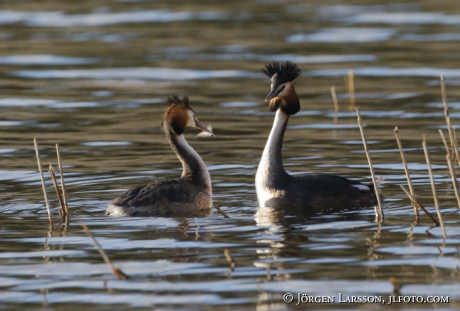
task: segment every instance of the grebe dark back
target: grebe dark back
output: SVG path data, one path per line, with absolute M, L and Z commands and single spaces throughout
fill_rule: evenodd
M 212 206 L 212 188 L 210 175 L 205 164 L 199 155 L 186 141 L 183 134 L 187 126 L 195 127 L 202 130 L 201 134 L 214 135 L 211 130 L 199 122 L 194 110 L 190 107 L 188 97 L 171 96 L 168 100 L 169 106 L 163 115 L 161 126 L 172 148 L 181 162 L 183 167 L 182 175 L 179 179 L 157 181 L 146 185 L 138 186 L 127 191 L 111 202 L 107 209 L 106 214 L 114 216 L 171 216 L 187 214 L 199 214 L 209 210 Z
M 366 185 L 356 181 L 336 176 L 303 174 L 291 176 L 284 170 L 281 153 L 284 134 L 290 115 L 296 114 L 300 109 L 300 102 L 293 83 L 301 74 L 300 68 L 293 62 L 287 61 L 283 63 L 274 62 L 266 66 L 263 71 L 271 80 L 271 90 L 265 100 L 269 105 L 270 111 L 276 112 L 274 123 L 260 161 L 256 176 L 256 187 L 258 200 L 261 207 L 289 206 L 308 207 L 318 211 L 337 211 L 355 207 L 364 207 L 371 206 L 377 202 L 373 185 Z

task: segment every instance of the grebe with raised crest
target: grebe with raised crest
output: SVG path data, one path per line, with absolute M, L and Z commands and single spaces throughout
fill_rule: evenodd
M 301 74 L 301 69 L 293 62 L 287 61 L 282 63 L 274 62 L 267 65 L 262 70 L 271 80 L 271 90 L 265 100 L 269 105 L 270 111 L 275 112 L 275 119 L 260 161 L 256 175 L 256 187 L 259 206 L 264 207 L 293 206 L 310 208 L 314 211 L 337 211 L 355 207 L 367 207 L 377 203 L 373 184 L 366 185 L 356 181 L 336 176 L 304 174 L 291 175 L 286 172 L 283 166 L 281 153 L 284 134 L 290 115 L 296 114 L 300 109 L 300 101 L 294 87 L 294 82 Z
M 186 141 L 183 134 L 187 125 L 202 130 L 198 136 L 214 136 L 211 126 L 205 127 L 198 119 L 195 112 L 190 106 L 188 97 L 171 96 L 168 100 L 169 106 L 163 114 L 161 126 L 171 147 L 181 162 L 183 167 L 182 177 L 175 179 L 158 181 L 130 189 L 112 201 L 107 209 L 106 214 L 113 216 L 173 216 L 185 214 L 199 214 L 212 209 L 212 188 L 210 175 L 205 164 L 200 156 Z

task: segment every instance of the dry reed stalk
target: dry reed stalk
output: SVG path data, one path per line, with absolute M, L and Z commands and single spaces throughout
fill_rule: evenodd
M 408 238 L 408 241 L 412 241 L 414 239 L 413 234 L 413 229 L 417 226 L 419 225 L 419 219 L 421 218 L 417 217 L 416 217 L 414 221 L 411 225 L 409 230 L 407 238 Z
M 392 283 L 393 287 L 393 294 L 397 296 L 401 295 L 400 294 L 400 290 L 402 286 L 399 282 L 395 277 L 390 277 L 389 280 Z
M 441 227 L 444 238 L 447 238 L 442 218 L 439 207 L 434 180 L 432 172 L 431 167 L 429 156 L 426 144 L 426 138 L 424 134 L 423 137 L 423 146 L 429 175 L 432 188 L 434 202 L 438 217 Z
M 272 263 L 268 263 L 266 266 L 266 276 L 267 280 L 271 280 L 272 279 L 271 276 L 271 267 Z
M 460 167 L 460 159 L 458 147 L 457 140 L 456 132 L 455 129 L 452 129 L 453 137 L 455 146 L 455 150 L 454 150 L 456 158 L 457 158 L 457 161 Z
M 338 118 L 337 114 L 339 110 L 339 105 L 336 94 L 335 90 L 335 86 L 331 86 L 331 93 L 334 105 L 334 117 L 333 115 L 334 123 L 336 124 L 338 120 Z
M 411 195 L 407 189 L 405 189 L 403 185 L 400 185 L 401 188 L 406 194 L 412 202 L 428 216 L 433 222 L 436 226 L 438 226 L 440 225 L 438 221 L 427 211 L 423 205 L 419 203 L 415 197 Z
M 66 216 L 64 216 L 60 218 L 59 227 L 62 228 L 63 231 L 66 231 L 66 227 L 67 229 L 69 224 L 69 219 L 68 215 Z
M 374 210 L 376 218 L 377 217 L 379 217 L 378 207 L 376 206 L 374 206 Z
M 41 162 L 39 157 L 39 153 L 37 139 L 35 138 L 33 139 L 34 143 L 35 149 L 38 167 L 42 185 L 42 188 L 44 195 L 45 202 L 49 218 L 50 228 L 52 231 L 53 227 L 53 221 L 52 219 L 50 207 L 47 195 L 45 184 L 42 170 L 41 166 Z
M 445 84 L 443 76 L 440 76 L 440 80 L 442 97 L 444 108 L 444 112 L 449 135 L 450 143 L 451 143 L 452 155 L 453 159 L 459 161 L 459 165 L 460 165 L 460 161 L 459 156 L 457 143 L 454 131 L 452 126 L 451 123 L 448 106 L 446 94 Z
M 95 247 L 105 262 L 112 271 L 112 272 L 117 280 L 125 280 L 129 278 L 122 270 L 114 266 L 113 264 L 100 245 L 92 235 L 88 228 L 84 222 L 80 221 L 80 224 L 86 233 L 91 239 Z
M 48 170 L 52 181 L 54 185 L 56 193 L 58 197 L 59 203 L 60 203 L 62 216 L 64 216 L 65 218 L 66 214 L 65 207 L 63 199 L 61 195 L 60 189 L 55 176 L 54 169 L 51 163 L 49 163 L 49 170 Z
M 200 235 L 199 234 L 200 225 L 199 224 L 196 217 L 195 216 L 195 221 L 197 226 L 196 229 L 195 234 L 196 238 L 199 238 Z
M 227 273 L 227 277 L 231 277 L 230 276 L 237 264 L 235 260 L 233 259 L 228 250 L 229 249 L 224 249 L 224 254 L 227 260 L 230 264 L 230 266 Z
M 349 76 L 344 77 L 347 90 L 349 94 L 349 110 L 352 111 L 356 104 L 355 99 L 355 95 L 354 78 L 354 74 L 353 70 L 349 70 L 348 75 Z
M 62 192 L 62 196 L 64 204 L 65 209 L 64 210 L 64 215 L 68 216 L 69 214 L 67 198 L 67 194 L 62 167 L 61 163 L 61 159 L 59 147 L 59 144 L 56 144 L 56 150 L 58 161 L 59 170 L 60 176 L 61 186 Z
M 443 253 L 440 247 L 441 246 L 437 246 L 438 251 L 440 255 L 443 255 Z
M 439 132 L 444 145 L 446 150 L 447 155 L 450 156 L 451 156 L 449 148 L 446 140 L 441 129 L 439 129 Z
M 215 206 L 214 206 L 219 213 L 225 217 L 223 218 L 230 218 L 227 214 L 220 209 L 216 204 Z
M 376 180 L 372 164 L 372 162 L 367 146 L 366 138 L 365 137 L 362 124 L 361 123 L 361 119 L 359 111 L 359 107 L 355 107 L 355 110 L 357 114 L 357 122 L 359 126 L 363 143 L 365 153 L 366 153 L 367 158 L 370 170 L 376 196 L 379 210 L 379 216 L 383 218 L 384 216 L 383 210 L 382 208 L 380 195 L 378 191 L 378 184 Z
M 398 131 L 398 127 L 395 127 L 394 131 L 396 139 L 400 153 L 406 176 L 410 192 L 413 197 L 414 195 L 414 191 L 410 176 L 410 175 L 405 157 L 405 156 L 401 142 L 399 138 Z M 412 203 L 415 215 L 419 217 L 418 209 L 416 207 L 414 203 Z
M 451 158 L 448 153 L 447 155 L 446 153 L 446 158 L 448 165 L 452 181 L 455 195 L 457 200 L 459 209 L 460 209 L 460 197 L 459 195 L 455 172 Z

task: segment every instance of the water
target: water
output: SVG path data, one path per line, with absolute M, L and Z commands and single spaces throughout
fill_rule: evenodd
M 459 91 L 460 9 L 454 0 L 435 4 L 430 1 L 389 2 L 311 1 L 249 1 L 182 3 L 135 1 L 62 2 L 44 1 L 1 2 L 0 7 L 0 66 L 1 74 L 0 123 L 0 235 L 0 301 L 2 310 L 112 310 L 116 309 L 227 310 L 286 310 L 297 304 L 297 294 L 332 296 L 336 303 L 302 303 L 297 308 L 324 309 L 412 310 L 417 309 L 455 310 L 459 308 L 460 218 L 438 129 L 447 135 L 438 75 L 444 75 L 454 129 L 459 127 L 460 108 Z M 284 165 L 292 174 L 303 172 L 335 174 L 365 182 L 371 179 L 354 111 L 350 111 L 343 77 L 353 68 L 356 95 L 377 176 L 386 177 L 380 189 L 385 196 L 385 222 L 377 223 L 372 210 L 306 217 L 287 210 L 258 209 L 253 178 L 274 117 L 263 101 L 269 90 L 269 81 L 259 70 L 269 61 L 295 60 L 305 73 L 296 83 L 303 110 L 290 119 L 283 150 Z M 187 94 L 202 123 L 213 125 L 217 137 L 193 139 L 197 132 L 190 128 L 185 136 L 206 162 L 213 179 L 214 203 L 230 216 L 226 219 L 215 210 L 204 218 L 110 218 L 103 215 L 108 202 L 128 188 L 157 179 L 178 177 L 181 168 L 158 126 L 169 94 Z M 70 226 L 49 232 L 32 138 L 38 138 L 42 163 L 56 166 L 55 143 L 60 143 L 71 211 Z M 398 126 L 417 196 L 432 214 L 436 215 L 422 145 L 422 137 L 425 133 L 448 239 L 443 239 L 440 227 L 433 228 L 425 215 L 416 223 L 410 203 L 398 185 L 407 183 L 392 129 Z M 449 303 L 427 304 L 350 304 L 337 301 L 349 296 L 377 296 L 388 301 L 394 290 L 390 277 L 402 284 L 401 295 L 449 296 Z M 78 222 L 85 222 L 115 265 L 131 277 L 127 281 L 116 281 Z M 47 183 L 54 219 L 58 222 L 58 202 L 46 172 Z M 329 87 L 335 86 L 341 110 L 335 115 Z M 227 249 L 237 264 L 232 271 L 223 251 Z M 292 293 L 294 301 L 289 305 L 282 301 L 284 293 Z

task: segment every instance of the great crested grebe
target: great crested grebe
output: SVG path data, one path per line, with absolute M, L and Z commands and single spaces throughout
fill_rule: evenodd
M 354 207 L 364 207 L 371 206 L 377 202 L 373 186 L 337 176 L 302 174 L 291 176 L 283 168 L 281 151 L 284 133 L 290 116 L 296 114 L 300 109 L 300 102 L 293 83 L 301 74 L 301 69 L 293 62 L 287 61 L 283 63 L 275 62 L 269 64 L 262 70 L 271 80 L 271 91 L 264 100 L 269 103 L 269 110 L 276 113 L 274 123 L 260 161 L 256 176 L 256 187 L 258 200 L 261 207 L 289 206 L 308 207 L 317 211 L 337 211 Z
M 146 185 L 138 186 L 127 191 L 112 201 L 108 207 L 106 214 L 113 216 L 171 216 L 185 214 L 199 213 L 212 208 L 212 188 L 210 175 L 205 164 L 199 155 L 186 141 L 183 134 L 187 126 L 195 127 L 203 131 L 198 136 L 213 136 L 212 127 L 206 128 L 198 119 L 194 111 L 189 104 L 189 99 L 186 95 L 181 98 L 173 96 L 168 99 L 169 106 L 164 113 L 161 124 L 161 129 L 165 132 L 166 137 L 182 164 L 183 170 L 181 177 L 177 179 L 157 181 Z

